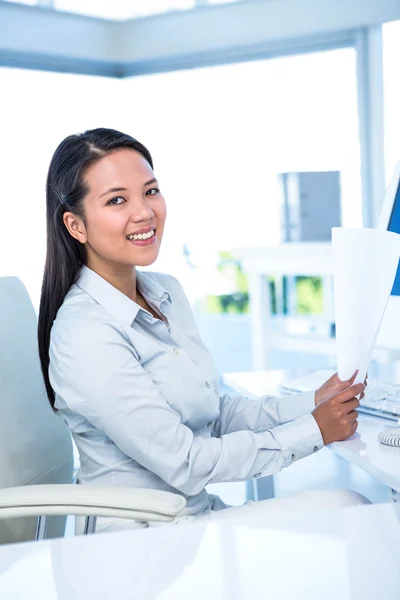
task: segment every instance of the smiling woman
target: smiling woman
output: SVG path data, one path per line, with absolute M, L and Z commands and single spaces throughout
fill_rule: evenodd
M 246 480 L 277 472 L 295 461 L 318 451 L 324 444 L 349 437 L 357 428 L 357 398 L 364 386 L 332 379 L 316 393 L 299 394 L 279 399 L 264 396 L 251 400 L 242 396 L 220 395 L 218 375 L 211 356 L 199 336 L 191 307 L 178 280 L 170 275 L 136 269 L 151 265 L 158 256 L 166 218 L 166 206 L 153 171 L 152 159 L 147 149 L 134 138 L 114 130 L 96 129 L 66 138 L 57 148 L 50 165 L 47 182 L 47 253 L 40 308 L 38 333 L 41 364 L 50 402 L 65 420 L 78 447 L 81 465 L 78 477 L 81 484 L 124 485 L 175 492 L 186 497 L 186 507 L 182 519 L 213 517 L 228 508 L 220 498 L 206 492 L 207 484 Z M 364 498 L 353 493 L 331 492 L 332 504 L 367 502 Z M 98 520 L 98 529 L 141 527 L 147 524 Z M 255 510 L 271 510 L 273 505 L 266 501 Z M 238 508 L 253 512 L 252 504 Z M 330 500 L 318 498 L 318 503 Z
M 137 292 L 135 266 L 146 266 L 152 264 L 157 257 L 162 239 L 166 214 L 165 202 L 154 176 L 152 159 L 148 150 L 134 138 L 114 130 L 101 128 L 66 138 L 57 148 L 50 164 L 47 181 L 47 249 L 38 323 L 39 349 L 45 383 L 50 402 L 54 405 L 54 393 L 48 377 L 50 335 L 52 324 L 70 288 L 76 281 L 84 265 L 98 274 L 122 293 L 135 301 Z
M 72 210 L 64 213 L 63 222 L 72 237 L 85 247 L 85 264 L 123 292 L 135 299 L 136 282 L 132 275 L 132 266 L 148 266 L 156 260 L 158 254 L 163 233 L 166 214 L 165 203 L 148 160 L 139 152 L 131 148 L 118 148 L 109 152 L 89 166 L 83 176 L 84 184 L 88 191 L 82 203 L 83 215 L 79 216 Z M 118 279 L 114 276 L 117 269 Z M 125 272 L 123 284 L 122 276 Z

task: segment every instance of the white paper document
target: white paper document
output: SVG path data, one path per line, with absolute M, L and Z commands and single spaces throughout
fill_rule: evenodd
M 355 383 L 363 382 L 368 369 L 378 332 L 393 285 L 398 267 L 400 254 L 400 235 L 392 232 L 376 229 L 360 229 L 332 228 L 332 242 L 334 285 L 334 299 L 336 330 L 336 344 L 338 375 L 341 380 L 348 380 L 358 368 L 360 370 Z

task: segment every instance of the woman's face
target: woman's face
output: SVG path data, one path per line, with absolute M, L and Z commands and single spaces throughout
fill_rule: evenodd
M 85 225 L 80 224 L 80 230 L 84 236 L 78 239 L 84 243 L 87 251 L 87 266 L 97 271 L 103 268 L 112 268 L 138 266 L 147 266 L 153 263 L 157 258 L 163 234 L 166 215 L 165 201 L 160 191 L 153 172 L 149 164 L 141 154 L 131 149 L 119 149 L 98 160 L 87 172 L 85 178 L 89 191 L 84 199 Z

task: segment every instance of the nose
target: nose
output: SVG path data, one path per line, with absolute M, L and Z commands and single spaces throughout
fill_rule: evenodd
M 154 213 L 148 204 L 145 198 L 138 198 L 133 204 L 132 217 L 132 221 L 136 223 L 143 221 L 148 221 L 154 217 Z

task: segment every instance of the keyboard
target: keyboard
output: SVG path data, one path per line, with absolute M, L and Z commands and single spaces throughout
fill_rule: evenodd
M 400 385 L 368 378 L 368 384 L 365 392 L 365 396 L 360 402 L 359 412 L 365 413 L 379 417 L 396 421 L 400 420 Z M 284 394 L 288 394 L 316 390 L 335 373 L 331 370 L 324 369 L 314 373 L 281 385 L 279 390 Z

